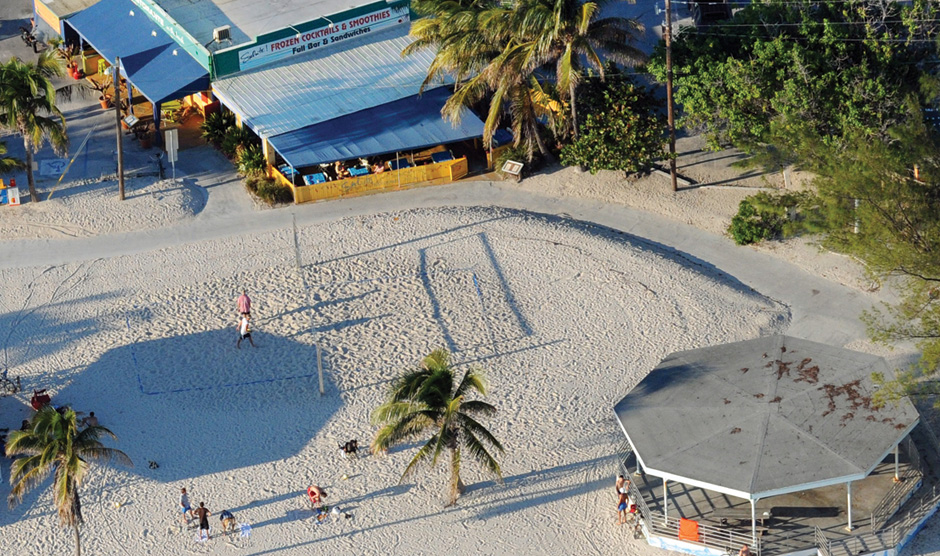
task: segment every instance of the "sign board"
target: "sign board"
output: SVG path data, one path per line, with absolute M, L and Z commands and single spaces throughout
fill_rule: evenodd
M 39 174 L 43 176 L 57 176 L 61 174 L 68 165 L 68 159 L 45 159 L 39 161 Z
M 501 170 L 504 173 L 518 177 L 521 173 L 524 164 L 520 162 L 509 160 L 507 160 L 502 167 Z
M 10 206 L 20 206 L 20 200 L 19 191 L 18 187 L 11 187 L 5 190 L 7 199 L 7 204 Z
M 156 24 L 208 71 L 210 67 L 210 52 L 178 23 L 162 8 L 153 0 L 130 0 L 142 10 L 150 20 Z
M 178 129 L 170 129 L 165 132 L 165 144 L 167 155 L 167 160 L 171 163 L 175 163 L 178 159 L 177 153 L 178 151 Z
M 308 52 L 399 24 L 406 24 L 410 22 L 410 15 L 408 7 L 384 7 L 376 11 L 338 21 L 331 25 L 255 45 L 239 52 L 239 72 L 248 69 L 279 60 Z
M 123 121 L 128 128 L 132 128 L 139 122 L 139 118 L 138 118 L 132 114 L 123 119 Z

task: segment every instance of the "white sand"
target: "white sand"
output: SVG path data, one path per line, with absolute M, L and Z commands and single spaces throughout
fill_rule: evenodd
M 37 188 L 42 202 L 31 203 L 26 185 L 20 183 L 21 207 L 0 206 L 0 238 L 7 240 L 39 238 L 87 237 L 104 234 L 160 228 L 190 219 L 205 206 L 205 194 L 200 188 L 178 181 L 141 177 L 126 179 L 125 184 L 125 202 L 118 199 L 118 184 L 116 180 L 88 180 L 65 183 L 53 191 L 54 184 L 40 184 Z M 47 200 L 51 191 L 53 196 Z
M 621 553 L 642 547 L 613 525 L 614 501 L 610 491 L 616 469 L 612 448 L 622 440 L 610 407 L 667 352 L 783 331 L 788 323 L 786 308 L 603 229 L 506 210 L 456 209 L 377 215 L 304 228 L 301 235 L 306 293 L 298 280 L 290 231 L 198 243 L 167 251 L 53 267 L 4 270 L 0 309 L 5 361 L 32 387 L 51 387 L 54 401 L 93 411 L 121 437 L 118 444 L 138 465 L 133 469 L 96 466 L 83 493 L 85 546 L 89 554 L 178 554 L 190 550 L 232 555 L 241 552 L 220 538 L 201 548 L 175 526 L 174 508 L 180 485 L 215 512 L 227 508 L 254 526 L 251 553 L 307 554 L 313 552 L 438 554 L 440 539 L 449 553 L 568 553 L 557 544 L 563 538 L 580 552 Z M 336 444 L 354 437 L 366 444 L 373 430 L 367 419 L 391 377 L 440 345 L 452 349 L 458 361 L 488 368 L 493 402 L 501 413 L 487 424 L 510 450 L 501 457 L 506 483 L 494 484 L 468 464 L 463 478 L 471 488 L 456 508 L 443 510 L 444 468 L 398 486 L 398 478 L 415 449 L 399 448 L 385 458 L 339 459 Z M 71 549 L 72 535 L 57 528 L 48 489 L 40 489 L 0 519 L 2 553 L 63 554 Z M 234 297 L 246 286 L 254 301 L 256 351 L 246 344 L 235 350 Z M 328 500 L 354 516 L 318 525 L 304 506 L 303 489 L 315 481 L 330 493 Z M 314 342 L 323 348 L 328 393 L 318 398 Z M 14 428 L 27 413 L 23 404 L 12 412 L 6 399 L 1 426 Z
M 623 441 L 611 407 L 665 355 L 672 351 L 787 331 L 788 308 L 639 240 L 590 225 L 502 209 L 442 209 L 357 217 L 301 228 L 302 278 L 296 269 L 292 230 L 237 236 L 124 257 L 0 271 L 0 362 L 24 377 L 26 388 L 50 387 L 55 402 L 96 413 L 137 467 L 95 466 L 82 493 L 86 522 L 82 535 L 86 554 L 309 554 L 315 552 L 358 554 L 660 554 L 615 525 L 615 448 Z M 486 424 L 509 449 L 501 458 L 506 483 L 497 484 L 466 463 L 463 476 L 470 489 L 455 508 L 443 509 L 447 476 L 444 467 L 397 484 L 416 446 L 394 449 L 388 456 L 341 460 L 336 444 L 355 437 L 366 445 L 375 429 L 368 422 L 390 379 L 438 346 L 453 350 L 456 362 L 488 368 L 491 396 L 500 413 Z M 568 169 L 525 180 L 518 186 L 545 194 L 594 198 L 649 210 L 720 233 L 743 196 L 768 182 L 752 177 L 740 188 L 726 184 L 673 194 L 660 176 L 628 183 L 612 172 L 593 177 Z M 202 201 L 185 190 L 171 190 L 157 203 L 156 183 L 126 204 L 88 204 L 91 193 L 66 197 L 62 207 L 38 206 L 47 227 L 77 226 L 96 233 L 183 222 L 201 209 Z M 72 550 L 72 533 L 58 527 L 48 488 L 41 488 L 13 510 L 0 512 L 0 554 L 66 554 Z M 181 485 L 216 513 L 227 508 L 254 527 L 250 548 L 219 538 L 201 546 L 177 526 L 176 502 Z M 859 268 L 834 255 L 819 256 L 802 241 L 763 248 L 821 275 L 862 289 Z M 244 286 L 254 299 L 254 338 L 259 347 L 235 350 L 235 298 Z M 328 501 L 354 517 L 317 524 L 305 506 L 304 488 L 314 482 L 328 490 Z M 28 414 L 25 394 L 0 400 L 0 427 L 16 428 Z M 43 228 L 9 223 L 3 210 L 0 228 L 48 238 Z M 322 348 L 327 395 L 318 397 L 315 344 Z M 938 551 L 935 534 L 918 542 L 917 554 Z M 873 349 L 859 338 L 849 347 Z

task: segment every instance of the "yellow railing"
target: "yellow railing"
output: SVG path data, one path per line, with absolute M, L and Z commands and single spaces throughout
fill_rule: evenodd
M 390 171 L 312 185 L 293 185 L 286 177 L 273 167 L 269 169 L 272 177 L 280 184 L 292 188 L 295 203 L 302 203 L 360 195 L 375 192 L 410 188 L 417 184 L 427 185 L 448 183 L 464 177 L 468 172 L 468 163 L 466 157 L 455 160 L 407 168 L 396 171 Z M 302 179 L 298 177 L 298 182 Z

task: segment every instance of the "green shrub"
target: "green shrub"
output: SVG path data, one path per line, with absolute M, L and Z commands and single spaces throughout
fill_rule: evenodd
M 236 127 L 236 119 L 235 114 L 226 110 L 222 110 L 211 114 L 200 125 L 200 129 L 203 137 L 209 142 L 216 146 L 220 146 L 229 129 Z
M 246 188 L 263 201 L 270 205 L 281 203 L 293 203 L 293 194 L 289 187 L 283 186 L 277 183 L 274 179 L 258 175 L 248 176 L 245 182 Z
M 236 157 L 239 151 L 239 147 L 246 148 L 253 145 L 260 145 L 260 140 L 249 128 L 244 127 L 230 127 L 223 137 L 220 147 L 224 154 L 232 158 Z
M 240 147 L 237 158 L 238 170 L 242 175 L 250 176 L 263 174 L 266 168 L 266 163 L 261 147 L 254 145 L 250 145 L 246 147 Z
M 815 225 L 818 208 L 818 198 L 811 193 L 807 192 L 774 195 L 766 192 L 761 192 L 740 201 L 738 214 L 733 217 L 728 231 L 738 245 L 745 245 L 768 239 L 793 236 L 804 231 L 817 231 Z

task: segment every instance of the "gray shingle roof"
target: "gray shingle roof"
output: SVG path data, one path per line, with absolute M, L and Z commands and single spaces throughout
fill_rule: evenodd
M 667 357 L 615 406 L 616 415 L 648 473 L 744 497 L 758 498 L 863 478 L 918 423 L 918 412 L 907 399 L 878 409 L 870 401 L 875 388 L 870 376 L 874 371 L 889 372 L 886 362 L 879 357 L 785 336 L 769 337 L 675 353 Z

